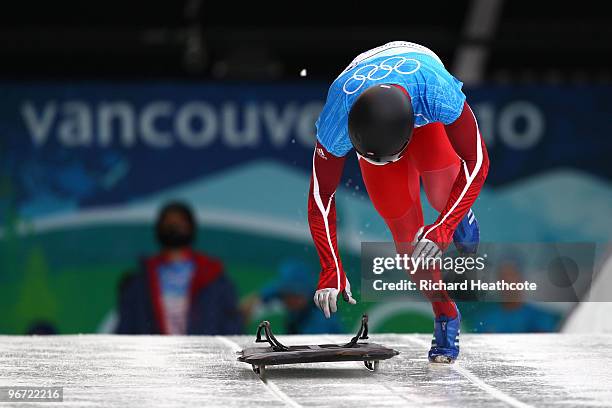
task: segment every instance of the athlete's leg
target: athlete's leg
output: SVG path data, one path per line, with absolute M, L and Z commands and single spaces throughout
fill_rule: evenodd
M 446 135 L 444 127 L 441 123 L 434 123 L 416 129 L 413 138 L 410 142 L 410 148 L 407 152 L 411 161 L 421 176 L 425 192 L 430 205 L 439 212 L 443 210 L 448 200 L 453 185 L 460 168 L 461 163 Z
M 445 208 L 456 177 L 460 168 L 460 161 L 446 135 L 443 125 L 437 123 L 424 126 L 416 129 L 407 151 L 408 156 L 421 176 L 428 201 L 434 209 L 441 211 Z M 458 308 L 445 291 L 437 294 L 438 298 L 432 302 L 436 318 L 434 322 L 434 334 L 428 356 L 430 361 L 447 363 L 455 360 L 459 353 L 459 334 L 461 318 Z M 440 270 L 429 271 L 433 277 L 438 279 L 441 275 Z
M 419 175 L 411 161 L 406 155 L 397 161 L 383 165 L 374 165 L 363 159 L 358 159 L 362 174 L 368 193 L 375 208 L 385 221 L 391 231 L 398 253 L 410 253 L 410 244 L 419 228 L 423 225 L 423 216 L 420 202 L 419 187 Z M 437 317 L 443 314 L 451 317 L 456 315 L 452 302 L 445 291 L 424 291 L 423 294 L 431 301 L 434 312 Z M 421 270 L 410 277 L 417 282 L 422 279 L 440 280 L 439 271 L 427 271 Z
M 406 154 L 416 170 L 420 174 L 428 201 L 432 207 L 438 211 L 442 211 L 445 207 L 456 177 L 460 168 L 460 160 L 451 145 L 446 135 L 443 125 L 439 123 L 433 123 L 428 125 L 415 129 Z M 446 292 L 439 292 L 439 297 L 432 304 L 436 316 L 443 315 L 450 317 L 456 317 L 456 307 Z M 440 270 L 431 272 L 433 278 L 440 276 Z
M 395 162 L 382 165 L 373 165 L 360 157 L 359 162 L 366 189 L 374 206 L 389 228 L 396 244 L 411 243 L 417 231 L 423 224 L 423 218 L 419 193 L 419 179 L 417 171 L 406 156 Z

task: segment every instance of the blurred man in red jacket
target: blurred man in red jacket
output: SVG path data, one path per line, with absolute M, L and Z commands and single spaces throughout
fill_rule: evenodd
M 175 202 L 165 205 L 159 215 L 155 227 L 157 239 L 162 250 L 156 255 L 143 260 L 140 272 L 124 280 L 121 285 L 119 297 L 119 322 L 117 334 L 237 334 L 242 332 L 242 323 L 233 284 L 223 272 L 223 266 L 220 261 L 209 257 L 192 249 L 197 227 L 193 213 L 187 205 L 179 202 Z

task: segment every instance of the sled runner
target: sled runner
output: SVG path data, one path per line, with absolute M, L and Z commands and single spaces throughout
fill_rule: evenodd
M 289 364 L 323 362 L 363 361 L 366 368 L 371 371 L 376 371 L 379 366 L 379 361 L 391 358 L 400 352 L 375 343 L 359 342 L 359 340 L 368 340 L 368 315 L 363 315 L 358 333 L 347 344 L 332 344 L 285 346 L 273 335 L 269 321 L 264 321 L 258 326 L 255 343 L 268 343 L 269 347 L 257 347 L 247 348 L 239 352 L 238 360 L 252 365 L 253 371 L 263 379 L 265 378 L 266 366 L 274 365 Z

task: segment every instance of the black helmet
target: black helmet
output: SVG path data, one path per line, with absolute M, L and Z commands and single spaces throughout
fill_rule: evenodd
M 360 155 L 370 160 L 382 163 L 395 161 L 401 156 L 407 146 L 412 134 L 414 126 L 414 118 L 411 100 L 407 93 L 398 87 L 388 84 L 379 84 L 371 87 L 364 91 L 357 99 L 350 110 L 348 120 L 348 129 L 351 142 Z

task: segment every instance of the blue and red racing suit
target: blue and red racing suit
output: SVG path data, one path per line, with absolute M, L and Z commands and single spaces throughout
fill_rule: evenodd
M 322 267 L 317 289 L 334 288 L 341 292 L 347 287 L 348 283 L 338 251 L 336 228 L 335 192 L 340 180 L 346 156 L 352 147 L 348 134 L 348 114 L 353 103 L 364 90 L 375 84 L 392 84 L 404 90 L 411 99 L 415 117 L 415 131 L 406 151 L 400 160 L 382 165 L 371 163 L 358 156 L 360 167 L 368 193 L 376 209 L 388 225 L 396 244 L 412 242 L 416 233 L 423 224 L 423 217 L 420 201 L 420 184 L 422 180 L 429 203 L 440 213 L 435 222 L 425 227 L 422 236 L 435 242 L 444 250 L 452 240 L 453 233 L 478 196 L 487 175 L 489 163 L 487 151 L 474 116 L 461 89 L 462 84 L 447 71 L 441 61 L 431 50 L 416 44 L 405 42 L 392 42 L 361 54 L 337 77 L 330 87 L 325 105 L 317 122 L 317 141 L 314 153 L 308 208 L 309 225 Z

